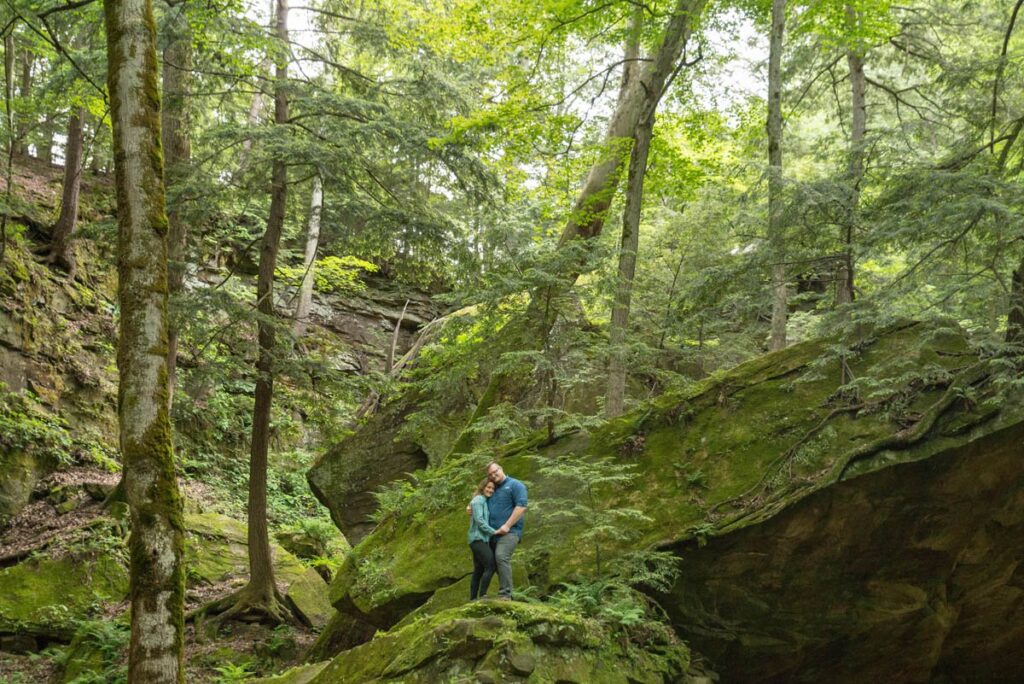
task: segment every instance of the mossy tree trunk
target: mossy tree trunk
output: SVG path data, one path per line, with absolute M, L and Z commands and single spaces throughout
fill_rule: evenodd
M 192 80 L 192 35 L 183 4 L 178 4 L 170 9 L 167 25 L 167 42 L 163 56 L 163 75 L 162 144 L 165 155 L 168 185 L 173 188 L 179 184 L 187 174 L 191 158 L 190 119 L 188 95 Z M 182 290 L 185 276 L 185 250 L 187 238 L 187 228 L 183 215 L 180 193 L 172 193 L 172 201 L 168 211 L 169 233 L 168 237 L 169 259 L 169 294 L 173 303 Z M 178 317 L 173 306 L 170 319 L 167 362 L 169 390 L 168 395 L 169 407 L 173 402 L 173 396 L 176 386 L 176 364 L 179 326 Z
M 28 102 L 31 96 L 32 84 L 32 75 L 34 63 L 34 56 L 30 49 L 26 48 L 21 52 L 22 57 L 21 64 L 21 75 L 19 91 L 19 95 L 23 101 Z M 27 155 L 27 147 L 26 142 L 29 132 L 29 122 L 27 117 L 22 117 L 17 126 L 16 142 L 16 146 L 15 150 L 17 155 Z
M 846 51 L 851 91 L 851 127 L 847 181 L 849 185 L 850 198 L 845 224 L 842 228 L 841 241 L 842 245 L 836 284 L 836 305 L 853 303 L 855 295 L 855 283 L 853 250 L 854 232 L 859 211 L 860 187 L 864 173 L 864 166 L 866 130 L 866 79 L 864 69 L 864 55 L 860 47 L 852 46 Z M 859 13 L 853 5 L 845 5 L 848 31 L 853 35 L 860 21 Z
M 315 272 L 315 259 L 319 243 L 322 210 L 323 204 L 323 186 L 321 174 L 317 173 L 313 179 L 307 229 L 307 238 L 305 248 L 303 266 L 303 276 L 299 289 L 297 301 L 294 313 L 294 336 L 299 339 L 305 332 L 308 317 L 311 309 Z
M 48 261 L 67 272 L 72 279 L 75 274 L 75 263 L 71 242 L 77 223 L 81 183 L 84 140 L 84 125 L 85 109 L 80 106 L 75 106 L 70 113 L 66 140 L 61 208 L 59 216 L 53 230 Z
M 782 223 L 782 173 L 783 169 L 782 150 L 783 125 L 782 108 L 782 82 L 781 61 L 785 24 L 785 0 L 772 0 L 768 78 L 768 114 L 767 119 L 768 155 L 768 236 L 771 249 L 772 273 L 772 315 L 769 348 L 774 351 L 785 348 L 787 343 L 786 332 L 788 313 L 788 302 L 785 259 L 785 240 Z
M 131 516 L 131 637 L 129 649 L 129 681 L 148 684 L 183 683 L 183 599 L 184 595 L 182 502 L 176 482 L 167 398 L 167 225 L 160 140 L 158 68 L 153 10 L 150 0 L 104 0 L 117 201 L 120 332 L 118 353 L 120 442 L 123 462 L 123 485 Z
M 1019 348 L 1024 347 L 1024 259 L 1023 257 L 1012 275 L 1012 279 L 1007 322 L 1006 342 Z
M 642 199 L 642 187 L 653 124 L 653 120 L 639 122 L 633 137 L 628 175 L 626 197 L 619 251 L 618 274 L 611 316 L 610 345 L 605 410 L 608 417 L 619 416 L 624 410 L 626 375 L 625 343 L 639 238 L 639 228 Z M 639 44 L 643 26 L 643 7 L 636 7 L 633 12 L 624 53 L 624 82 L 631 81 L 636 78 L 635 72 L 639 70 Z

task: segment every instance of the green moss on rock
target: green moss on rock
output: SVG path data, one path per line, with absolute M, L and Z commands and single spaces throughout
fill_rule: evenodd
M 43 557 L 30 559 L 0 571 L 0 632 L 20 633 L 66 640 L 71 638 L 78 622 L 99 610 L 107 603 L 121 601 L 128 593 L 128 574 L 124 565 L 115 558 L 103 556 L 88 556 L 56 559 Z
M 459 681 L 599 683 L 682 682 L 689 665 L 689 654 L 683 645 L 674 643 L 646 644 L 646 651 L 615 640 L 598 623 L 540 604 L 494 601 L 481 601 L 441 612 L 383 634 L 364 645 L 340 654 L 312 680 L 312 684 L 340 684 L 348 682 L 387 682 L 426 683 Z
M 633 525 L 634 537 L 606 554 L 632 548 L 675 547 L 733 533 L 769 521 L 819 491 L 903 464 L 924 461 L 944 453 L 970 454 L 968 445 L 1024 419 L 1024 406 L 998 401 L 987 365 L 969 350 L 962 332 L 953 324 L 902 323 L 885 329 L 861 331 L 857 339 L 807 342 L 757 359 L 703 381 L 685 392 L 659 397 L 589 435 L 569 434 L 550 444 L 528 444 L 500 456 L 507 473 L 529 482 L 531 503 L 523 544 L 515 558 L 533 575 L 555 584 L 592 571 L 592 550 L 572 542 L 577 532 L 571 524 L 546 518 L 545 503 L 573 495 L 562 484 L 543 474 L 539 465 L 559 459 L 608 459 L 635 464 L 636 480 L 624 491 L 603 493 L 603 506 L 638 508 L 650 518 Z M 449 588 L 471 571 L 470 556 L 462 550 L 467 522 L 462 505 L 453 504 L 437 511 L 434 498 L 412 495 L 395 517 L 389 517 L 352 550 L 331 588 L 331 601 L 352 620 L 385 630 L 436 597 L 441 603 Z M 446 462 L 443 468 L 457 479 L 451 486 L 468 494 L 478 473 Z M 845 362 L 854 377 L 862 379 L 855 394 L 839 392 L 843 373 L 836 347 L 845 347 Z M 548 554 L 531 554 L 540 543 L 549 545 Z
M 186 567 L 189 584 L 215 584 L 234 578 L 245 578 L 248 573 L 247 529 L 244 524 L 227 516 L 215 513 L 185 513 L 186 541 Z M 276 581 L 285 588 L 284 593 L 303 618 L 316 628 L 324 627 L 334 612 L 328 599 L 328 586 L 318 573 L 276 544 L 271 545 Z

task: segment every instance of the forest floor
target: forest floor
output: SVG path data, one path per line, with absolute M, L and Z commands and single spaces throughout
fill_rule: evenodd
M 0 569 L 13 566 L 25 559 L 44 555 L 48 558 L 61 558 L 74 545 L 73 540 L 87 530 L 104 528 L 112 522 L 100 502 L 82 493 L 86 486 L 96 492 L 112 490 L 120 476 L 91 468 L 74 467 L 50 474 L 37 486 L 37 497 L 51 491 L 79 491 L 77 505 L 62 514 L 49 498 L 35 500 L 0 529 Z M 239 680 L 250 675 L 266 674 L 285 669 L 295 664 L 316 638 L 315 630 L 291 626 L 274 628 L 259 624 L 227 623 L 211 634 L 206 630 L 199 638 L 191 622 L 186 627 L 186 681 L 204 684 Z M 46 684 L 62 681 L 65 660 L 73 649 L 60 641 L 36 640 L 38 651 L 24 653 L 16 635 L 0 635 L 0 684 Z M 244 577 L 233 576 L 215 583 L 192 583 L 186 594 L 186 612 L 227 595 L 244 583 Z M 191 508 L 209 506 L 216 502 L 217 494 L 203 483 L 181 480 L 180 484 Z M 91 619 L 127 623 L 128 600 L 105 604 Z M 120 673 L 111 672 L 110 682 L 120 681 Z M 122 653 L 121 663 L 126 662 L 126 654 Z

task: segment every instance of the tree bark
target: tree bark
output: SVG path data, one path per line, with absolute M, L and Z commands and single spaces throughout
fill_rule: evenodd
M 192 33 L 182 5 L 172 8 L 167 27 L 168 41 L 163 54 L 163 77 L 162 142 L 165 158 L 168 185 L 173 187 L 179 184 L 187 174 L 191 159 L 190 118 L 188 98 L 192 77 Z M 185 250 L 187 238 L 187 227 L 183 217 L 180 198 L 174 198 L 168 210 L 169 292 L 172 303 L 177 299 L 183 288 L 185 273 Z M 169 330 L 167 363 L 168 367 L 168 407 L 172 406 L 176 383 L 176 364 L 179 329 L 179 318 L 173 306 Z
M 85 109 L 78 106 L 73 108 L 69 117 L 65 155 L 63 186 L 60 214 L 53 230 L 48 261 L 68 272 L 70 278 L 74 278 L 76 266 L 71 242 L 76 226 L 78 214 L 82 171 L 82 160 L 84 141 L 84 123 Z
M 13 31 L 8 31 L 4 37 L 4 67 L 5 89 L 5 105 L 8 128 L 8 142 L 11 154 L 18 154 L 18 141 L 14 133 L 16 131 L 14 111 L 12 106 L 15 95 L 15 41 Z
M 253 97 L 247 115 L 247 128 L 250 132 L 258 126 L 264 105 L 264 96 L 262 92 L 257 92 Z M 251 134 L 242 141 L 242 148 L 237 169 L 233 175 L 237 177 L 243 174 L 247 167 L 251 152 L 253 141 Z M 264 59 L 256 70 L 260 77 L 268 72 L 271 66 L 270 59 Z M 276 0 L 270 0 L 270 9 L 269 13 L 272 18 L 272 23 L 276 22 L 277 10 Z
M 605 410 L 606 416 L 610 418 L 620 415 L 624 410 L 626 377 L 626 362 L 624 346 L 627 329 L 639 239 L 639 229 L 643 192 L 643 182 L 654 120 L 639 121 L 633 136 L 628 175 L 626 197 L 621 234 L 615 296 L 611 313 L 610 344 Z M 643 27 L 644 7 L 637 6 L 633 11 L 624 54 L 624 68 L 623 83 L 631 83 L 639 70 L 639 45 Z
M 229 614 L 258 613 L 275 622 L 287 619 L 283 613 L 286 609 L 276 588 L 267 525 L 267 472 L 271 415 L 275 371 L 273 358 L 275 343 L 273 284 L 279 247 L 284 224 L 287 198 L 287 167 L 284 159 L 279 156 L 273 163 L 270 207 L 266 230 L 262 241 L 257 283 L 258 329 L 259 354 L 256 366 L 257 373 L 250 457 L 248 512 L 248 549 L 250 573 L 249 583 L 241 592 L 239 601 Z M 288 121 L 288 101 L 286 91 L 288 57 L 279 56 L 275 70 L 275 125 L 286 126 Z M 277 0 L 277 37 L 286 55 L 288 47 L 288 0 Z
M 182 502 L 176 481 L 167 398 L 166 350 L 167 340 L 167 229 L 159 123 L 158 69 L 154 17 L 150 0 L 105 0 L 104 4 L 118 219 L 118 256 L 120 327 L 118 356 L 119 378 L 119 417 L 124 489 L 131 516 L 130 556 L 131 560 L 129 682 L 156 684 L 183 682 L 183 599 L 184 595 Z
M 632 293 L 637 261 L 644 179 L 653 131 L 653 119 L 640 121 L 635 134 L 631 153 L 619 256 L 617 286 L 611 314 L 610 338 L 611 354 L 608 371 L 609 379 L 606 397 L 606 417 L 613 418 L 624 412 L 626 381 L 626 356 L 624 348 L 627 336 Z
M 1024 258 L 1022 258 L 1016 270 L 1013 272 L 1007 320 L 1006 342 L 1019 348 L 1024 347 Z
M 53 165 L 53 147 L 54 143 L 53 120 L 53 114 L 47 113 L 44 117 L 43 123 L 41 127 L 40 144 L 37 153 L 39 159 L 50 165 Z
M 34 62 L 34 54 L 26 48 L 22 53 L 21 75 L 19 91 L 19 95 L 22 100 L 27 102 L 31 96 L 32 78 L 32 74 Z M 19 122 L 17 127 L 16 142 L 16 153 L 23 156 L 27 155 L 27 147 L 26 142 L 29 131 L 29 122 L 27 118 L 23 116 Z
M 854 231 L 859 210 L 860 187 L 864 172 L 864 147 L 866 135 L 866 80 L 864 70 L 864 56 L 859 47 L 850 47 L 847 52 L 847 59 L 850 76 L 851 90 L 851 129 L 848 172 L 847 177 L 850 194 L 850 203 L 841 239 L 842 249 L 837 277 L 836 296 L 837 306 L 854 302 L 855 288 L 853 249 Z M 852 32 L 860 21 L 857 11 L 852 5 L 846 5 L 846 12 L 848 24 Z
M 310 204 L 310 209 L 307 226 L 307 238 L 305 248 L 303 266 L 303 276 L 300 286 L 293 318 L 294 322 L 294 335 L 296 339 L 304 335 L 311 306 L 314 286 L 315 266 L 315 259 L 319 242 L 323 198 L 322 177 L 318 174 L 314 176 Z
M 782 105 L 782 83 L 781 62 L 785 24 L 785 0 L 772 0 L 768 78 L 768 113 L 767 120 L 768 154 L 768 234 L 772 265 L 772 315 L 769 348 L 773 351 L 785 348 L 787 343 L 788 299 L 785 260 L 786 243 L 782 223 L 782 174 L 783 170 L 782 147 L 783 128 Z

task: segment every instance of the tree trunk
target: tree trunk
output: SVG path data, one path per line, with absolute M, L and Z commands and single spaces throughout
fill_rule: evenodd
M 166 351 L 167 339 L 167 231 L 159 125 L 158 70 L 154 17 L 150 0 L 104 0 L 118 218 L 118 257 L 120 328 L 118 357 L 119 377 L 119 417 L 124 489 L 131 516 L 130 555 L 131 559 L 129 681 L 148 684 L 183 683 L 183 600 L 184 594 L 182 501 L 176 480 L 167 399 Z
M 785 260 L 785 240 L 782 223 L 782 138 L 783 134 L 781 61 L 785 23 L 785 0 L 772 0 L 768 80 L 768 108 L 767 125 L 768 147 L 768 236 L 771 249 L 772 271 L 772 314 L 769 350 L 779 350 L 787 347 L 786 330 L 788 314 L 788 302 Z
M 310 210 L 307 227 L 307 238 L 304 255 L 303 268 L 303 277 L 299 288 L 298 299 L 294 313 L 294 335 L 296 339 L 300 338 L 305 332 L 307 320 L 311 307 L 314 286 L 315 266 L 315 258 L 318 249 L 323 201 L 322 177 L 318 174 L 314 176 L 310 205 Z
M 1016 270 L 1013 272 L 1007 320 L 1006 342 L 1019 348 L 1024 346 L 1024 258 L 1022 258 Z
M 16 129 L 13 102 L 15 95 L 15 41 L 13 31 L 9 30 L 4 36 L 4 66 L 5 88 L 5 106 L 8 129 L 8 142 L 10 146 L 9 153 L 18 154 L 19 142 L 13 134 Z
M 632 292 L 637 260 L 644 178 L 653 130 L 654 120 L 644 120 L 638 125 L 631 153 L 619 255 L 617 286 L 611 314 L 609 378 L 606 400 L 606 417 L 613 418 L 624 412 L 626 380 L 626 356 L 624 348 L 627 336 Z
M 575 247 L 579 240 L 590 240 L 600 235 L 619 180 L 626 147 L 635 134 L 640 121 L 647 117 L 652 119 L 667 85 L 680 67 L 679 61 L 696 19 L 703 10 L 707 0 L 677 0 L 653 57 L 643 61 L 643 68 L 629 68 L 640 62 L 626 62 L 617 104 L 606 135 L 604 154 L 591 168 L 560 237 L 559 250 Z M 504 329 L 506 345 L 514 349 L 535 349 L 543 347 L 558 314 L 557 303 L 577 279 L 585 264 L 589 249 L 585 244 L 569 261 L 558 281 L 532 294 L 525 321 L 517 320 Z M 518 369 L 506 373 L 492 373 L 488 386 L 477 405 L 467 427 L 486 414 L 496 402 L 513 400 L 525 390 Z M 453 453 L 463 453 L 472 448 L 474 432 L 465 429 L 452 448 Z
M 836 302 L 839 305 L 851 303 L 854 299 L 854 270 L 853 247 L 854 231 L 859 210 L 860 187 L 864 172 L 864 147 L 866 135 L 866 82 L 864 70 L 864 56 L 856 46 L 847 50 L 847 59 L 850 76 L 851 90 L 851 130 L 848 172 L 847 176 L 850 190 L 850 204 L 841 239 L 843 245 L 837 277 Z M 860 21 L 857 11 L 852 5 L 846 5 L 847 24 L 852 32 Z
M 627 329 L 639 239 L 639 229 L 643 192 L 643 182 L 653 124 L 653 120 L 639 121 L 633 136 L 627 182 L 626 201 L 623 217 L 615 295 L 611 312 L 610 345 L 605 411 L 607 417 L 612 418 L 622 414 L 625 402 L 626 362 L 624 346 Z M 625 59 L 623 83 L 632 82 L 639 69 L 639 46 L 643 25 L 644 9 L 638 5 L 633 11 L 624 54 Z
M 257 302 L 260 315 L 258 326 L 259 354 L 256 367 L 257 372 L 250 458 L 248 510 L 248 544 L 250 575 L 249 584 L 243 589 L 234 613 L 257 612 L 277 622 L 286 618 L 281 613 L 285 608 L 276 589 L 267 526 L 267 471 L 272 401 L 275 369 L 273 358 L 275 342 L 273 283 L 279 246 L 284 224 L 287 196 L 287 165 L 280 155 L 273 163 L 270 207 L 266 231 L 262 240 L 257 285 Z M 275 106 L 275 125 L 286 126 L 288 121 L 288 103 L 286 88 L 288 62 L 286 57 L 280 56 L 276 65 Z M 277 36 L 285 55 L 288 45 L 288 0 L 277 0 Z
M 67 132 L 61 210 L 53 231 L 48 261 L 68 272 L 70 279 L 75 277 L 75 260 L 71 245 L 71 239 L 75 230 L 78 215 L 82 168 L 82 159 L 84 140 L 84 122 L 85 110 L 81 107 L 74 107 L 70 115 Z
M 53 147 L 54 143 L 53 120 L 53 114 L 47 113 L 44 117 L 43 123 L 41 127 L 40 144 L 37 153 L 38 158 L 49 165 L 53 165 Z
M 26 104 L 31 96 L 32 75 L 34 60 L 34 55 L 30 50 L 26 49 L 22 51 L 22 64 L 20 85 L 19 92 L 20 97 Z M 16 138 L 17 142 L 16 147 L 16 153 L 23 156 L 27 155 L 27 147 L 26 142 L 29 131 L 29 122 L 27 118 L 23 116 L 18 124 Z
M 250 132 L 258 126 L 264 103 L 264 97 L 262 92 L 257 92 L 253 96 L 247 116 L 247 128 Z M 250 133 L 242 142 L 242 148 L 237 169 L 234 174 L 235 177 L 242 175 L 247 168 L 253 141 Z M 269 71 L 271 64 L 269 59 L 264 59 L 256 70 L 260 77 Z M 270 8 L 269 13 L 272 25 L 276 21 L 277 5 L 275 0 L 270 0 Z
M 163 78 L 162 141 L 167 171 L 167 182 L 170 187 L 176 187 L 187 174 L 191 158 L 190 130 L 190 116 L 188 104 L 188 92 L 191 86 L 192 54 L 192 37 L 183 6 L 172 7 L 167 27 L 168 40 L 163 57 Z M 185 253 L 187 229 L 182 213 L 180 197 L 175 197 L 168 210 L 169 294 L 173 304 L 182 291 L 185 274 Z M 177 307 L 172 306 L 169 331 L 167 364 L 168 368 L 168 407 L 172 406 L 176 383 L 176 366 L 179 326 Z

